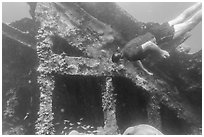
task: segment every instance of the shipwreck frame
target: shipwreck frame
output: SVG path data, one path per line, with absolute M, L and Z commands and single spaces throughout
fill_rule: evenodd
M 63 77 L 75 76 L 92 77 L 100 77 L 102 80 L 101 85 L 101 99 L 104 118 L 103 134 L 120 134 L 116 116 L 117 94 L 113 83 L 114 79 L 120 77 L 131 81 L 134 85 L 136 87 L 147 95 L 147 104 L 146 108 L 147 116 L 147 124 L 151 125 L 162 131 L 162 126 L 161 107 L 165 106 L 167 108 L 174 111 L 176 117 L 185 121 L 190 126 L 189 129 L 192 134 L 200 133 L 200 116 L 197 116 L 192 109 L 187 109 L 189 103 L 180 100 L 180 90 L 187 90 L 202 89 L 202 83 L 198 83 L 196 88 L 189 85 L 183 89 L 171 84 L 166 74 L 171 72 L 165 72 L 162 70 L 157 70 L 158 66 L 169 67 L 169 64 L 164 62 L 159 62 L 153 70 L 156 72 L 161 72 L 161 75 L 151 76 L 147 75 L 133 64 L 129 62 L 119 65 L 112 63 L 111 58 L 112 53 L 116 50 L 118 46 L 122 47 L 124 41 L 126 42 L 135 36 L 139 34 L 140 27 L 137 20 L 133 18 L 114 3 L 101 3 L 102 7 L 99 3 L 35 3 L 34 5 L 30 4 L 31 8 L 31 13 L 35 23 L 38 24 L 37 33 L 35 37 L 37 41 L 36 48 L 38 61 L 37 74 L 38 72 L 37 83 L 39 87 L 39 109 L 37 113 L 37 118 L 35 124 L 35 134 L 41 135 L 46 134 L 55 134 L 55 127 L 53 123 L 54 118 L 53 105 L 53 92 L 55 92 L 55 76 L 59 75 Z M 185 70 L 186 73 L 180 75 L 182 76 L 193 71 L 196 76 L 201 76 L 202 70 L 201 50 L 193 55 L 177 52 L 176 47 L 186 38 L 181 38 L 174 43 L 168 43 L 174 48 L 168 49 L 173 56 L 172 59 L 179 58 L 179 60 L 172 65 L 179 64 L 184 68 L 178 71 L 182 71 Z M 68 48 L 73 48 L 72 52 L 65 50 L 56 50 L 58 45 L 64 46 L 68 46 Z M 9 36 L 9 37 L 29 43 L 21 38 L 15 37 L 3 30 L 3 35 Z M 113 14 L 107 15 L 108 11 L 101 15 L 104 11 L 103 8 L 111 10 Z M 127 20 L 127 24 L 119 22 L 120 19 Z M 191 79 L 193 85 L 197 79 Z M 66 43 L 58 43 L 62 39 Z M 143 63 L 148 65 L 148 59 Z M 31 42 L 29 45 L 34 45 L 35 42 Z M 122 28 L 128 30 L 123 32 Z M 95 13 L 97 7 L 99 11 Z M 112 17 L 111 21 L 107 20 Z M 113 16 L 117 13 L 117 17 Z M 185 87 L 188 84 L 184 83 Z

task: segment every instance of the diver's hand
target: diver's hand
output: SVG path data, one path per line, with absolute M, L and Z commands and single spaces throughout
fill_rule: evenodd
M 165 59 L 169 57 L 171 55 L 165 50 L 160 51 L 162 52 L 161 55 L 161 57 Z

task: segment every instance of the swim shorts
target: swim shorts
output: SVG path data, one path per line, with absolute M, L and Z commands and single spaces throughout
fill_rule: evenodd
M 147 29 L 146 31 L 151 33 L 155 36 L 157 44 L 159 45 L 161 44 L 172 40 L 174 35 L 175 31 L 172 25 L 171 27 L 168 22 L 164 23 L 160 25 L 159 23 L 146 23 L 146 29 Z

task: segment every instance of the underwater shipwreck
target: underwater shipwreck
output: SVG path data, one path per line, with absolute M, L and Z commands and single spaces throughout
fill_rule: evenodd
M 191 134 L 198 135 L 202 134 L 202 52 L 201 50 L 193 54 L 189 54 L 185 52 L 181 52 L 178 47 L 186 38 L 183 37 L 171 43 L 166 43 L 166 49 L 170 54 L 170 58 L 163 60 L 159 60 L 152 65 L 148 58 L 142 63 L 155 74 L 151 77 L 138 67 L 128 62 L 121 65 L 114 64 L 111 60 L 112 54 L 116 51 L 118 47 L 122 48 L 128 41 L 137 36 L 142 34 L 140 22 L 122 9 L 115 3 L 28 3 L 32 19 L 26 18 L 8 24 L 2 23 L 2 86 L 2 130 L 3 134 L 8 134 L 65 135 L 74 130 L 85 134 L 106 135 L 113 135 L 122 134 L 128 127 L 140 124 L 147 124 L 151 125 L 159 130 L 164 134 L 175 134 L 184 135 Z

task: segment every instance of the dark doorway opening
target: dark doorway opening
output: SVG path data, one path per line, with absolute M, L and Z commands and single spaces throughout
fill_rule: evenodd
M 136 87 L 130 80 L 120 77 L 118 77 L 113 79 L 114 86 L 116 91 L 117 91 L 117 102 L 116 109 L 117 123 L 119 127 L 120 132 L 123 133 L 125 129 L 129 127 L 130 126 L 134 126 L 140 124 L 144 124 L 148 122 L 147 119 L 147 112 L 146 107 L 148 102 L 147 102 L 149 97 L 147 93 L 142 89 L 138 87 Z
M 170 135 L 183 135 L 190 134 L 191 130 L 190 129 L 190 125 L 185 121 L 181 119 L 177 118 L 177 115 L 175 111 L 174 110 L 170 110 L 170 109 L 163 105 L 161 105 L 161 116 L 162 126 L 162 130 L 163 134 Z
M 77 130 L 78 132 L 89 133 L 96 129 L 98 127 L 102 127 L 103 125 L 103 114 L 101 96 L 101 86 L 97 83 L 100 83 L 100 78 L 93 77 L 73 76 L 61 76 L 57 75 L 59 76 L 55 76 L 55 89 L 53 95 L 53 111 L 55 115 L 54 117 L 54 121 L 56 132 L 56 134 L 63 134 L 63 132 L 67 132 L 68 133 L 72 130 Z

